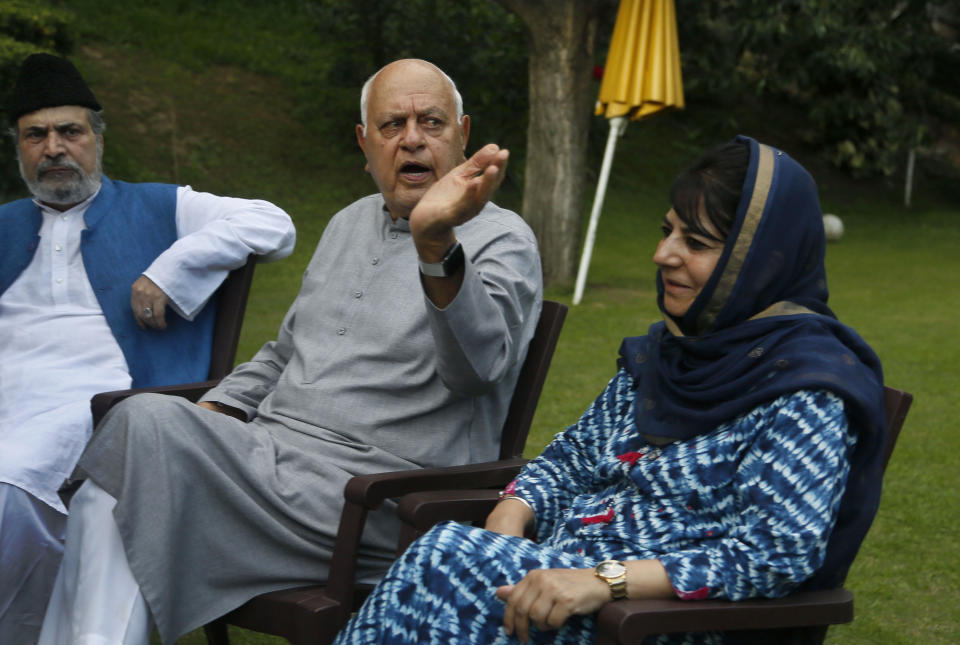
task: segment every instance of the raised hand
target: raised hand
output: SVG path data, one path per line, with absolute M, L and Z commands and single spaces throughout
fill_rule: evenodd
M 491 143 L 483 147 L 467 160 L 443 176 L 422 196 L 410 215 L 410 229 L 419 254 L 424 261 L 438 262 L 455 241 L 453 228 L 471 219 L 480 211 L 503 180 L 510 151 Z

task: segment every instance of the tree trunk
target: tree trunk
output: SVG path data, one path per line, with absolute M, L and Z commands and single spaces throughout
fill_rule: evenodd
M 589 0 L 497 0 L 523 20 L 531 35 L 529 70 L 530 107 L 526 154 L 523 216 L 533 229 L 539 241 L 545 284 L 570 281 L 574 274 L 578 256 L 589 123 L 595 98 L 590 87 L 597 19 L 596 14 L 597 3 Z

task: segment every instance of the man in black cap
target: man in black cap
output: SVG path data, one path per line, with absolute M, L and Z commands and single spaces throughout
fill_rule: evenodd
M 0 643 L 35 643 L 61 555 L 66 510 L 56 492 L 72 470 L 92 431 L 88 400 L 97 392 L 206 379 L 214 310 L 205 304 L 230 270 L 243 264 L 251 253 L 277 260 L 291 253 L 296 235 L 288 215 L 265 201 L 220 197 L 168 184 L 135 184 L 110 180 L 100 172 L 105 127 L 100 104 L 71 62 L 50 54 L 34 54 L 25 60 L 7 108 L 21 174 L 32 197 L 0 205 L 0 422 Z

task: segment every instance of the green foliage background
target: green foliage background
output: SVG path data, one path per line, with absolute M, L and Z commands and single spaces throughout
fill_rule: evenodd
M 371 72 L 395 57 L 419 56 L 436 62 L 456 80 L 474 118 L 474 146 L 494 139 L 513 151 L 507 190 L 521 191 L 527 111 L 527 36 L 521 21 L 491 0 L 380 0 L 361 2 L 350 0 L 158 0 L 144 4 L 88 2 L 0 0 L 0 82 L 8 88 L 14 65 L 28 53 L 42 49 L 66 54 L 71 48 L 70 28 L 109 42 L 135 44 L 196 71 L 210 65 L 228 65 L 274 77 L 292 91 L 291 118 L 321 128 L 317 133 L 339 150 L 350 150 L 354 142 L 350 132 L 327 125 L 357 118 L 355 90 Z M 723 106 L 728 118 L 749 129 L 743 107 L 775 104 L 802 116 L 790 135 L 830 163 L 856 176 L 890 175 L 902 167 L 908 148 L 956 136 L 955 125 L 960 119 L 960 46 L 934 32 L 935 17 L 942 14 L 957 20 L 960 9 L 956 0 L 714 0 L 676 0 L 687 107 Z M 598 66 L 603 64 L 616 9 L 614 0 L 598 0 L 601 7 L 596 49 Z M 16 179 L 9 162 L 0 167 L 0 192 L 8 191 Z M 955 162 L 935 163 L 937 171 L 951 178 L 960 178 Z M 595 152 L 603 137 L 591 136 Z M 209 25 L 202 33 L 191 26 L 195 24 Z
M 952 128 L 960 116 L 960 84 L 956 71 L 960 66 L 960 50 L 955 41 L 936 34 L 933 25 L 940 13 L 959 18 L 956 1 L 848 0 L 795 0 L 776 2 L 765 0 L 677 0 L 685 89 L 693 101 L 709 100 L 729 106 L 751 95 L 790 105 L 804 116 L 793 134 L 835 165 L 859 177 L 878 173 L 889 177 L 902 165 L 906 149 L 953 133 Z

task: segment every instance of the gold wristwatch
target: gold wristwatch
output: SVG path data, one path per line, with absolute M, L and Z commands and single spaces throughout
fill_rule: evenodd
M 613 601 L 626 598 L 627 594 L 626 567 L 622 562 L 614 560 L 605 560 L 596 565 L 595 570 L 595 575 L 609 585 Z

